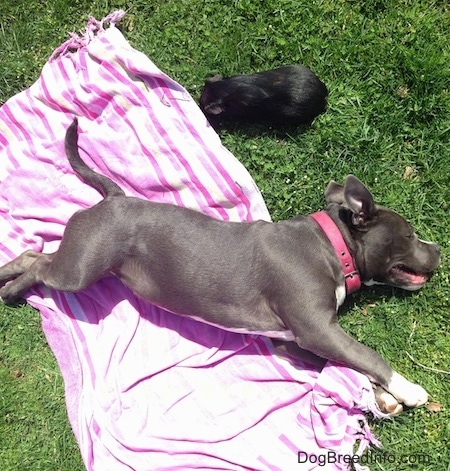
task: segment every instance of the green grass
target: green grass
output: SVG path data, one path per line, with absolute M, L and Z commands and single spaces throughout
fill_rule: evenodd
M 39 314 L 28 306 L 18 309 L 1 306 L 0 315 L 0 444 L 0 469 L 7 471 L 18 470 L 59 470 L 70 471 L 83 469 L 77 446 L 71 432 L 66 415 L 62 379 L 53 356 L 50 352 L 41 330 Z
M 398 457 L 420 453 L 429 456 L 431 465 L 380 461 L 370 467 L 374 470 L 450 470 L 450 376 L 433 370 L 450 370 L 449 286 L 450 232 L 450 66 L 450 9 L 447 1 L 400 0 L 138 0 L 134 1 L 82 0 L 3 0 L 0 13 L 0 103 L 34 83 L 50 53 L 73 31 L 82 29 L 90 13 L 100 19 L 116 7 L 129 10 L 120 27 L 130 42 L 198 98 L 205 78 L 219 72 L 225 75 L 268 69 L 283 64 L 302 63 L 311 67 L 326 83 L 330 92 L 328 110 L 307 131 L 284 134 L 250 129 L 222 132 L 223 143 L 247 166 L 261 189 L 274 220 L 319 209 L 323 203 L 323 189 L 330 179 L 342 181 L 346 174 L 354 173 L 370 186 L 378 201 L 401 212 L 412 222 L 421 237 L 441 243 L 443 263 L 427 286 L 420 292 L 412 295 L 389 289 L 365 289 L 351 298 L 342 317 L 343 326 L 360 340 L 378 350 L 398 370 L 427 389 L 435 402 L 442 404 L 441 412 L 431 412 L 424 408 L 412 410 L 391 421 L 371 421 L 372 429 L 384 445 L 384 451 Z M 65 414 L 63 384 L 55 361 L 41 331 L 39 315 L 29 307 L 9 308 L 0 305 L 0 470 L 5 471 L 25 470 L 68 471 L 84 469 Z

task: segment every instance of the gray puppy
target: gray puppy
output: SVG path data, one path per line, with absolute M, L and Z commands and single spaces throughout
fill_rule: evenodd
M 374 203 L 371 193 L 355 176 L 348 176 L 344 186 L 331 181 L 325 195 L 328 206 L 320 213 L 343 240 L 345 248 L 337 252 L 315 217 L 301 216 L 275 223 L 260 221 L 242 223 L 221 221 L 189 209 L 126 196 L 121 188 L 108 178 L 93 171 L 79 157 L 76 119 L 67 130 L 66 151 L 74 171 L 90 185 L 102 192 L 104 199 L 93 207 L 76 213 L 69 220 L 58 251 L 50 255 L 29 251 L 0 268 L 1 297 L 7 303 L 21 296 L 36 283 L 42 283 L 53 289 L 74 292 L 82 290 L 104 276 L 115 275 L 135 293 L 144 299 L 177 314 L 184 315 L 235 332 L 259 334 L 289 342 L 322 358 L 337 361 L 363 373 L 388 392 L 389 412 L 399 412 L 402 403 L 413 407 L 428 401 L 426 391 L 394 371 L 379 354 L 350 336 L 339 325 L 336 313 L 349 291 L 348 279 L 357 276 L 364 284 L 385 284 L 415 291 L 426 283 L 429 274 L 439 265 L 439 245 L 419 240 L 409 223 L 397 213 Z

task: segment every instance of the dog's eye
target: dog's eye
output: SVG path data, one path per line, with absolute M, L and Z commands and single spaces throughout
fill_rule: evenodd
M 415 235 L 414 233 L 408 233 L 406 236 L 406 238 L 410 240 L 414 239 Z

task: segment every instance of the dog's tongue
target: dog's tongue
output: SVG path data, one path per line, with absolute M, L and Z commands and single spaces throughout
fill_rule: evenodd
M 428 276 L 424 274 L 410 273 L 408 276 L 412 283 L 417 284 L 422 284 L 427 282 L 428 280 Z
M 416 285 L 421 285 L 427 282 L 428 280 L 428 275 L 420 273 L 415 272 L 405 267 L 395 267 L 394 269 L 403 279 L 411 284 Z

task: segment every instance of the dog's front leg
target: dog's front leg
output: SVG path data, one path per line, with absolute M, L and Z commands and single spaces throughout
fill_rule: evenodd
M 321 370 L 328 361 L 306 350 L 299 347 L 296 343 L 283 341 L 277 339 L 273 339 L 272 342 L 276 353 L 288 359 L 294 359 L 311 364 Z M 389 393 L 380 386 L 372 382 L 372 384 L 374 391 L 375 399 L 381 411 L 392 416 L 399 415 L 403 410 L 402 405 Z
M 308 350 L 321 357 L 341 363 L 358 371 L 368 376 L 371 381 L 379 385 L 391 394 L 399 402 L 407 406 L 412 407 L 423 405 L 428 399 L 428 394 L 422 387 L 409 381 L 401 375 L 393 370 L 377 352 L 354 339 L 341 328 L 337 321 L 333 321 L 326 329 L 316 327 L 308 332 L 294 332 L 297 344 L 302 348 Z

